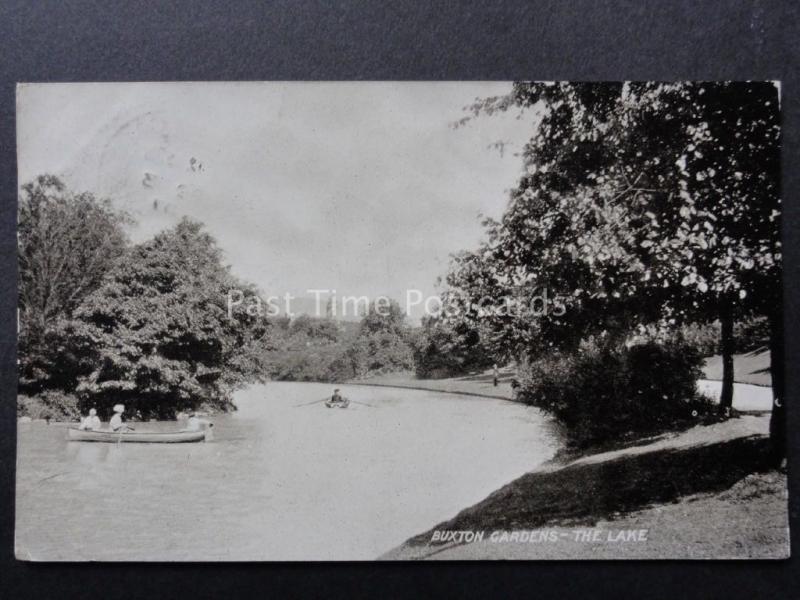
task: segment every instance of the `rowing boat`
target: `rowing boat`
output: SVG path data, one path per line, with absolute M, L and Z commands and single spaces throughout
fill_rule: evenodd
M 116 443 L 121 442 L 144 443 L 183 443 L 204 441 L 206 437 L 206 430 L 194 431 L 150 432 L 139 432 L 135 431 L 121 432 L 82 430 L 77 428 L 68 428 L 68 441 L 105 442 Z
M 350 401 L 346 398 L 342 398 L 344 399 L 334 401 L 330 399 L 325 402 L 325 406 L 329 408 L 348 408 Z

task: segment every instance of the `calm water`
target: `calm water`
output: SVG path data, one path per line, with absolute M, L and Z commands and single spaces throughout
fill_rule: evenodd
M 321 403 L 296 408 L 330 393 L 331 385 L 272 383 L 237 393 L 238 413 L 215 417 L 215 441 L 192 444 L 110 444 L 66 442 L 64 425 L 19 424 L 16 520 L 17 556 L 39 560 L 344 560 L 371 559 L 476 502 L 500 486 L 551 458 L 560 444 L 549 422 L 535 409 L 503 401 L 432 392 L 352 386 L 342 390 L 352 400 L 373 405 L 353 404 L 346 410 L 325 408 Z M 175 429 L 175 423 L 147 423 L 136 428 Z

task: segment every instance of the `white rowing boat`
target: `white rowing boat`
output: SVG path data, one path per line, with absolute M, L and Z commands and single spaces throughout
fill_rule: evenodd
M 155 432 L 133 431 L 121 432 L 86 430 L 75 428 L 68 428 L 68 440 L 75 441 L 116 443 L 120 442 L 137 443 L 178 443 L 199 442 L 205 440 L 207 430 L 191 431 Z

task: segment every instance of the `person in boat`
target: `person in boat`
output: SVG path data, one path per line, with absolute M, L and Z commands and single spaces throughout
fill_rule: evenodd
M 114 432 L 125 432 L 133 430 L 123 422 L 122 417 L 124 410 L 124 405 L 120 404 L 116 404 L 113 408 L 114 415 L 112 417 L 109 423 L 110 430 Z
M 195 411 L 188 411 L 188 418 L 186 426 L 182 431 L 198 431 L 214 426 L 211 422 L 206 419 L 200 418 L 204 415 Z
M 100 418 L 97 416 L 97 412 L 95 408 L 91 408 L 87 417 L 83 418 L 78 428 L 82 430 L 96 431 L 101 429 L 102 425 Z
M 329 407 L 346 407 L 350 402 L 340 394 L 340 389 L 335 389 L 331 398 L 324 403 Z

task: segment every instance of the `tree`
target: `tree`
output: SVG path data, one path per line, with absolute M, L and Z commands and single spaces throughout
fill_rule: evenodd
M 513 296 L 527 293 L 533 286 L 569 290 L 568 319 L 549 319 L 536 323 L 535 336 L 557 345 L 574 342 L 581 332 L 621 324 L 644 324 L 658 320 L 665 324 L 719 319 L 722 324 L 721 350 L 724 356 L 723 407 L 732 402 L 732 332 L 734 319 L 755 314 L 767 315 L 774 326 L 771 336 L 775 447 L 782 448 L 783 384 L 780 295 L 781 267 L 779 177 L 779 101 L 777 87 L 770 83 L 630 83 L 624 84 L 518 83 L 508 96 L 477 101 L 472 108 L 475 115 L 514 107 L 540 115 L 537 131 L 523 151 L 525 171 L 500 222 L 488 224 L 489 240 L 480 250 L 497 281 Z M 512 329 L 531 330 L 527 319 L 517 319 Z M 458 285 L 463 278 L 458 274 L 450 278 Z
M 257 293 L 253 287 L 235 278 L 221 262 L 221 253 L 214 239 L 197 223 L 185 219 L 176 226 L 133 248 L 125 260 L 114 267 L 97 290 L 88 296 L 76 310 L 70 340 L 82 350 L 75 355 L 91 358 L 83 362 L 91 365 L 90 372 L 82 371 L 76 390 L 87 401 L 106 409 L 113 403 L 124 402 L 141 416 L 171 417 L 178 409 L 207 405 L 224 409 L 230 407 L 230 393 L 241 385 L 263 378 L 262 341 L 268 330 L 267 321 L 241 307 L 229 314 L 226 299 L 229 289 L 245 290 L 248 295 Z
M 20 388 L 24 391 L 38 392 L 47 387 L 57 387 L 64 382 L 54 375 L 58 368 L 58 361 L 50 351 L 60 329 L 59 320 L 68 318 L 85 297 L 99 286 L 105 274 L 125 252 L 127 241 L 123 226 L 130 220 L 124 213 L 114 210 L 109 201 L 98 199 L 88 192 L 76 193 L 69 191 L 61 180 L 51 175 L 42 175 L 23 185 L 18 207 L 19 327 Z
M 472 370 L 481 369 L 491 366 L 495 360 L 483 343 L 479 329 L 472 328 L 464 321 L 455 323 L 440 316 L 427 316 L 423 318 L 421 328 L 415 332 L 412 342 L 416 374 L 420 378 L 450 376 L 464 373 Z
M 351 345 L 347 350 L 346 355 L 356 376 L 361 377 L 370 374 L 389 372 L 411 369 L 414 365 L 412 349 L 409 343 L 409 331 L 405 321 L 405 312 L 396 301 L 381 302 L 376 300 L 368 306 L 359 326 L 358 334 Z
M 308 342 L 314 344 L 334 343 L 338 341 L 340 336 L 340 331 L 336 322 L 330 318 L 320 318 L 303 314 L 296 317 L 289 325 L 288 329 L 291 336 L 299 337 L 303 338 L 303 342 Z
M 277 380 L 300 381 L 344 381 L 356 375 L 347 357 L 347 351 L 355 336 L 357 323 L 339 323 L 328 317 L 322 318 L 305 315 L 300 315 L 292 320 L 287 317 L 275 317 L 271 318 L 272 329 L 265 352 L 265 356 L 271 377 Z

